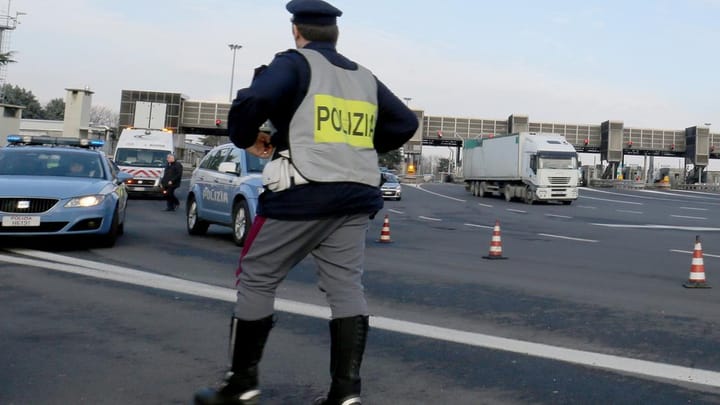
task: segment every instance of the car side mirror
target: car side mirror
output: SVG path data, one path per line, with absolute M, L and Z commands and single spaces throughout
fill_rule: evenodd
M 237 164 L 233 162 L 223 162 L 219 164 L 218 170 L 219 172 L 236 174 L 240 174 L 239 173 L 237 169 Z

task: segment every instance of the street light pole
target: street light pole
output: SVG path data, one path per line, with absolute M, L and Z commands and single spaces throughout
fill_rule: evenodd
M 409 106 L 409 102 L 413 99 L 409 97 L 403 97 L 403 99 L 406 103 L 407 106 Z
M 236 44 L 228 44 L 229 47 L 233 53 L 232 65 L 231 76 L 230 86 L 229 97 L 229 101 L 232 102 L 233 98 L 233 92 L 235 67 L 236 55 L 237 50 L 242 48 L 242 45 Z

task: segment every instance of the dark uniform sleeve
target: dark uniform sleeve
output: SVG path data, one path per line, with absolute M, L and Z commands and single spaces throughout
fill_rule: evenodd
M 378 153 L 383 153 L 400 148 L 404 144 L 414 135 L 419 125 L 418 119 L 414 112 L 411 110 L 380 81 L 376 79 L 378 87 L 378 102 L 379 108 L 374 139 L 374 147 Z
M 250 87 L 239 90 L 236 97 L 231 106 L 228 118 L 228 134 L 232 143 L 241 148 L 247 148 L 255 143 L 259 128 L 265 120 L 271 119 L 275 116 L 281 116 L 283 112 L 290 108 L 297 92 L 298 82 L 297 63 L 291 52 L 284 52 L 276 55 L 270 65 L 261 67 L 256 70 Z

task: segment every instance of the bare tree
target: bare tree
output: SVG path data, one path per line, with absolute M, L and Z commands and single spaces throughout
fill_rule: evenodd
M 119 121 L 119 114 L 115 112 L 109 108 L 101 105 L 95 105 L 91 107 L 90 116 L 90 123 L 95 126 L 106 126 L 112 128 L 117 128 Z

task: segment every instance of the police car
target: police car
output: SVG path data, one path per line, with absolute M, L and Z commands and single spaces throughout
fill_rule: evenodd
M 204 235 L 212 223 L 232 228 L 233 241 L 238 245 L 243 245 L 255 216 L 259 195 L 263 192 L 262 179 L 262 172 L 268 160 L 256 157 L 230 143 L 214 147 L 202 160 L 199 165 L 192 173 L 186 205 L 187 229 L 190 235 Z
M 7 138 L 8 146 L 0 149 L 0 237 L 67 235 L 88 235 L 104 247 L 113 246 L 117 238 L 124 230 L 127 195 L 124 181 L 132 176 L 121 172 L 100 150 L 92 149 L 103 147 L 102 141 L 56 137 L 11 135 Z

